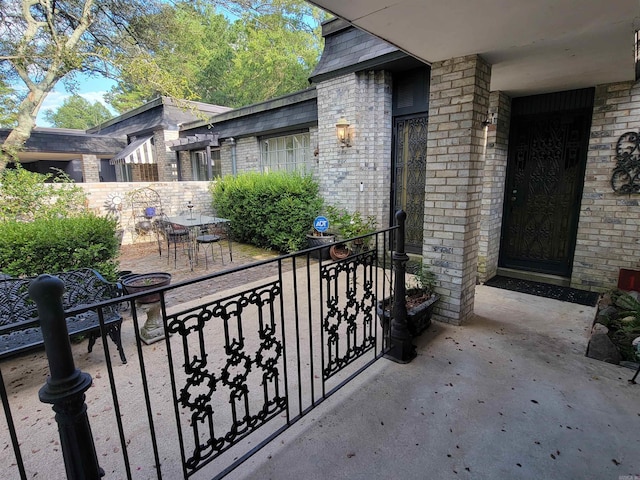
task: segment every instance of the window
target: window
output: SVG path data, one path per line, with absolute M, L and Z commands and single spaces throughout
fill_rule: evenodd
M 261 143 L 262 147 L 261 151 L 262 155 L 262 170 L 265 172 L 281 170 L 307 172 L 309 173 L 313 171 L 315 166 L 310 149 L 310 136 L 308 132 L 276 137 L 262 139 Z
M 222 176 L 221 162 L 220 157 L 220 149 L 210 150 L 211 162 L 211 169 L 209 169 L 206 150 L 194 151 L 191 154 L 191 160 L 193 176 L 193 180 L 198 181 L 204 181 L 213 180 L 214 178 Z
M 157 164 L 136 164 L 128 163 L 126 164 L 119 164 L 118 167 L 120 171 L 120 177 L 122 182 L 146 182 L 159 181 Z

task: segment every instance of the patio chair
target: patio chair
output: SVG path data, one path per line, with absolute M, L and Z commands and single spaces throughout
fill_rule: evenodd
M 224 264 L 224 260 L 222 244 L 223 238 L 226 238 L 226 226 L 221 223 L 203 223 L 196 235 L 195 242 L 197 251 L 198 252 L 202 244 L 205 256 L 205 270 L 208 269 L 208 247 L 210 247 L 211 259 L 212 263 L 214 260 L 214 245 L 217 244 L 220 249 L 220 255 L 223 266 Z
M 189 230 L 185 227 L 173 224 L 169 221 L 167 216 L 163 214 L 158 221 L 159 228 L 167 242 L 167 249 L 169 252 L 173 244 L 174 256 L 174 268 L 177 268 L 177 255 L 178 245 L 182 245 L 183 250 L 188 250 L 188 254 L 191 255 L 190 248 L 190 242 L 191 242 Z M 170 259 L 169 255 L 167 255 L 167 262 L 169 263 Z

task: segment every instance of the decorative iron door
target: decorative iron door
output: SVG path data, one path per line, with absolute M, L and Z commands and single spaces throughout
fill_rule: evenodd
M 510 137 L 500 260 L 500 266 L 570 277 L 575 245 L 581 196 L 586 162 L 591 111 L 577 111 L 540 115 L 531 115 L 513 118 Z
M 428 115 L 394 118 L 394 136 L 395 140 L 392 197 L 393 213 L 401 208 L 407 213 L 406 228 L 406 248 L 408 252 L 418 253 L 422 252 L 422 247 L 424 224 L 424 208 L 428 128 Z

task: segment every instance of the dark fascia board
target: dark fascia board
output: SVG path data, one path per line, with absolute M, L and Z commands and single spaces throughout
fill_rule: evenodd
M 80 130 L 52 128 L 44 128 L 40 127 L 33 130 L 23 149 L 26 152 L 59 153 L 89 154 L 104 155 L 115 154 L 127 145 L 127 140 L 125 136 L 109 136 L 103 135 L 87 134 Z M 12 129 L 0 129 L 0 141 L 4 141 Z
M 311 77 L 309 80 L 316 84 L 326 80 L 350 73 L 369 70 L 383 70 L 388 65 L 399 60 L 404 60 L 408 58 L 413 58 L 401 51 L 396 51 L 360 63 L 351 65 L 328 72 Z
M 322 31 L 322 36 L 325 37 L 336 33 L 352 26 L 352 24 L 345 20 L 339 17 L 335 17 L 325 21 L 321 23 Z
M 151 109 L 155 108 L 164 104 L 163 97 L 158 97 L 153 100 L 141 106 L 128 111 L 120 115 L 87 130 L 86 133 L 97 133 L 106 128 L 114 125 Z
M 104 129 L 141 114 L 142 113 L 161 106 L 183 108 L 181 104 L 189 105 L 205 114 L 216 115 L 220 109 L 225 109 L 226 107 L 199 102 L 186 100 L 175 100 L 169 97 L 160 96 L 141 106 L 128 111 L 99 125 L 87 130 L 87 133 L 97 133 Z M 157 126 L 166 129 L 171 122 L 163 108 L 162 124 Z
M 317 98 L 316 86 L 313 86 L 307 89 L 248 106 L 232 110 L 213 116 L 207 121 L 197 121 L 186 123 L 181 126 L 181 130 L 189 130 L 200 127 L 211 125 L 222 122 L 267 111 L 272 110 L 308 100 Z

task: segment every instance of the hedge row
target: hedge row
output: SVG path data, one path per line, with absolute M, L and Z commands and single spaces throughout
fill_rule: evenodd
M 319 185 L 309 176 L 288 172 L 274 172 L 269 174 L 249 173 L 224 177 L 211 186 L 214 208 L 219 216 L 230 219 L 235 240 L 255 245 L 264 248 L 272 248 L 282 252 L 291 252 L 306 248 L 306 234 L 310 231 L 314 219 L 322 209 L 323 202 L 319 195 Z
M 97 270 L 109 280 L 116 280 L 118 268 L 117 259 L 119 244 L 116 234 L 116 224 L 115 220 L 88 214 L 79 217 L 35 220 L 31 222 L 19 222 L 13 221 L 3 222 L 0 229 L 0 272 L 16 277 L 35 276 L 44 273 L 53 273 L 83 268 L 93 268 Z

